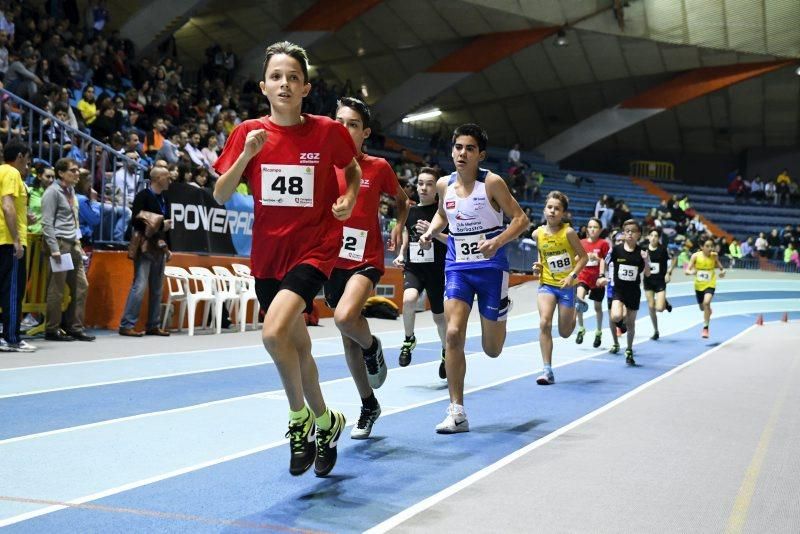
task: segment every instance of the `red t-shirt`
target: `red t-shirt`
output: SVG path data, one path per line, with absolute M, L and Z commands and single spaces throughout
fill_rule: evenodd
M 590 289 L 595 287 L 599 273 L 599 260 L 594 260 L 590 259 L 589 261 L 579 274 L 578 278 L 578 282 L 584 282 Z M 610 245 L 607 240 L 602 238 L 595 242 L 592 242 L 587 238 L 580 241 L 587 254 L 595 253 L 599 259 L 604 259 L 608 253 Z
M 348 165 L 356 155 L 356 148 L 347 130 L 341 124 L 326 117 L 304 114 L 304 124 L 287 127 L 274 124 L 266 117 L 246 121 L 237 126 L 228 138 L 223 151 L 213 168 L 220 174 L 226 172 L 235 162 L 243 150 L 246 137 L 251 130 L 263 128 L 268 132 L 268 139 L 260 152 L 250 160 L 242 176 L 248 182 L 254 198 L 254 218 L 251 262 L 253 275 L 258 278 L 283 279 L 288 271 L 302 263 L 309 264 L 329 276 L 336 262 L 341 243 L 342 223 L 333 216 L 331 208 L 340 194 L 334 167 L 342 168 Z
M 378 212 L 382 192 L 391 196 L 396 195 L 399 185 L 397 177 L 393 169 L 384 159 L 363 154 L 357 159 L 362 171 L 361 184 L 356 205 L 350 218 L 344 222 L 342 246 L 335 268 L 352 269 L 367 265 L 377 268 L 382 274 L 384 270 L 384 247 Z M 337 168 L 336 172 L 340 187 L 344 191 L 346 184 L 343 171 Z

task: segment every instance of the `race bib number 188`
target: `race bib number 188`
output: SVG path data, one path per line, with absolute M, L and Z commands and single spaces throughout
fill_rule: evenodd
M 261 204 L 267 206 L 290 207 L 313 207 L 314 193 L 314 167 L 302 165 L 285 165 L 261 164 Z

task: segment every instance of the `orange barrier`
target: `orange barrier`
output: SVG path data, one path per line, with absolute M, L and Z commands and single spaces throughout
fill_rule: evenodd
M 672 195 L 649 180 L 635 177 L 631 177 L 632 182 L 642 187 L 650 194 L 658 197 L 663 200 L 668 200 L 672 198 Z M 713 235 L 724 237 L 726 241 L 733 239 L 733 235 L 727 232 L 710 220 L 701 214 L 698 213 L 702 222 Z
M 128 259 L 125 251 L 96 251 L 93 254 L 87 275 L 89 283 L 89 290 L 84 321 L 87 326 L 117 330 L 133 279 L 133 262 Z M 169 265 L 187 268 L 191 266 L 211 267 L 217 265 L 229 267 L 233 263 L 249 264 L 249 258 L 244 257 L 199 255 L 187 253 L 174 253 Z M 398 307 L 402 309 L 403 281 L 402 270 L 392 267 L 387 267 L 386 272 L 380 281 L 378 286 L 393 286 L 392 295 L 384 295 L 395 303 Z M 320 317 L 333 317 L 333 312 L 327 306 L 322 298 L 315 300 Z M 145 296 L 140 313 L 140 318 L 136 328 L 143 330 L 148 307 L 147 296 Z M 512 274 L 508 283 L 513 286 L 533 279 L 530 275 Z M 167 291 L 163 291 L 163 297 L 166 302 Z M 198 313 L 198 319 L 203 315 Z

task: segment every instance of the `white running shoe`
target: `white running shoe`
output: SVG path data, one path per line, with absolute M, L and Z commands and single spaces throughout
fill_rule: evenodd
M 436 426 L 436 432 L 440 434 L 451 434 L 465 432 L 469 432 L 469 426 L 463 406 L 452 403 L 447 407 L 447 415 L 443 422 Z
M 10 348 L 7 342 L 2 338 L 0 338 L 0 351 L 3 352 L 14 352 L 14 350 Z
M 31 344 L 26 341 L 22 340 L 17 344 L 7 344 L 9 350 L 15 352 L 35 352 L 37 349 L 37 347 Z
M 381 409 L 378 404 L 375 409 L 372 409 L 362 406 L 360 416 L 356 424 L 351 431 L 351 439 L 367 439 L 371 435 L 371 431 L 375 422 L 381 414 Z
M 377 348 L 374 354 L 367 354 L 367 352 L 362 350 L 363 355 L 368 375 L 368 381 L 371 388 L 376 389 L 380 388 L 386 380 L 388 371 L 384 358 L 381 341 L 373 335 L 373 339 L 377 342 Z

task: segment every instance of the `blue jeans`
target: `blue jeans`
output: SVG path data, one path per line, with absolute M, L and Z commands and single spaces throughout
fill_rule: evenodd
M 141 254 L 134 262 L 134 280 L 126 302 L 125 309 L 120 324 L 120 328 L 134 328 L 139 316 L 145 290 L 149 288 L 149 306 L 146 326 L 147 330 L 160 327 L 160 310 L 166 255 L 162 254 L 153 255 L 149 254 Z

